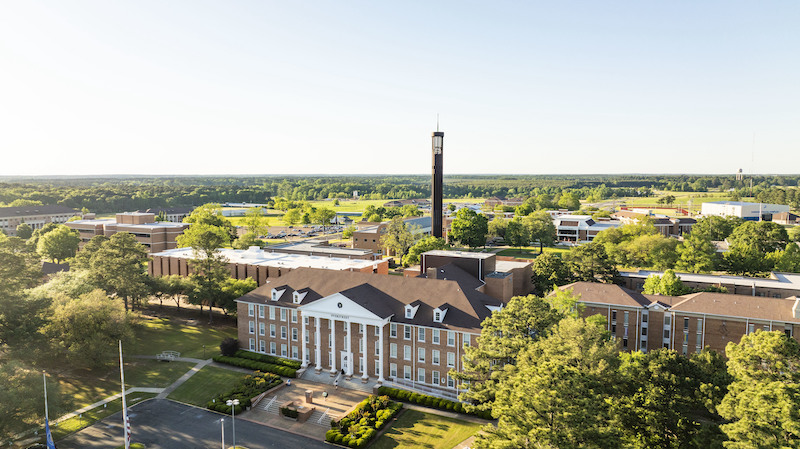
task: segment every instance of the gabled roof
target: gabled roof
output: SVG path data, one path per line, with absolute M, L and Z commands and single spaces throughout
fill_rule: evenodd
M 577 282 L 572 284 L 559 287 L 563 290 L 572 288 L 575 295 L 580 295 L 580 302 L 586 302 L 635 307 L 647 307 L 652 301 L 640 293 L 624 288 L 614 284 L 610 284 L 587 282 Z
M 344 296 L 373 313 L 381 318 L 388 318 L 395 314 L 395 311 L 402 306 L 397 300 L 374 287 L 365 283 L 357 286 L 340 292 L 340 294 Z
M 775 298 L 708 292 L 701 292 L 683 296 L 684 300 L 670 308 L 674 311 L 719 315 L 773 321 L 800 323 L 800 318 L 795 318 L 792 309 L 795 303 L 794 299 Z

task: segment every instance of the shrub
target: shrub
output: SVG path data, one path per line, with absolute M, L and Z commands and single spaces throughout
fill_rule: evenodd
M 266 363 L 292 368 L 296 370 L 301 367 L 301 361 L 292 360 L 265 354 L 260 354 L 243 350 L 239 350 L 233 355 L 240 358 L 245 358 Z
M 296 419 L 299 415 L 299 411 L 286 407 L 281 407 L 280 410 L 281 414 L 287 417 Z
M 296 370 L 286 366 L 277 365 L 239 357 L 231 357 L 219 355 L 212 358 L 215 362 L 228 364 L 231 365 L 260 371 L 273 373 L 285 377 L 296 378 Z
M 239 343 L 237 339 L 228 337 L 222 340 L 220 347 L 220 351 L 223 356 L 233 356 L 239 349 Z
M 335 441 L 336 444 L 342 444 L 344 437 L 345 436 L 340 433 L 339 432 L 336 436 Z
M 462 403 L 409 391 L 384 386 L 378 388 L 378 393 L 402 401 L 417 403 L 442 410 L 446 410 L 453 411 L 464 414 L 472 414 L 485 419 L 494 419 L 491 415 L 491 411 L 487 411 L 475 410 L 468 413 Z M 378 419 L 386 419 L 382 416 L 379 416 Z
M 338 434 L 339 436 L 339 431 L 336 429 L 331 429 L 326 432 L 325 437 L 325 441 L 330 442 L 335 442 L 335 439 Z

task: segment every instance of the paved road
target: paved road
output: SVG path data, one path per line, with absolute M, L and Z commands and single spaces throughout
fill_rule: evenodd
M 164 399 L 152 399 L 130 407 L 130 416 L 133 436 L 132 441 L 144 443 L 148 449 L 179 449 L 216 448 L 221 446 L 220 414 Z M 278 449 L 282 448 L 329 449 L 332 447 L 322 441 L 314 440 L 247 421 L 236 419 L 236 444 L 253 449 Z M 122 444 L 122 420 L 120 412 L 58 442 L 59 449 L 77 449 L 112 448 Z M 229 416 L 225 420 L 226 447 L 232 445 L 231 420 Z

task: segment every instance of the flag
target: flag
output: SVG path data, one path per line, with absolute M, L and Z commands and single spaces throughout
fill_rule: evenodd
M 49 425 L 48 419 L 46 417 L 45 423 L 46 441 L 46 445 L 47 449 L 56 449 L 56 447 L 53 441 Z

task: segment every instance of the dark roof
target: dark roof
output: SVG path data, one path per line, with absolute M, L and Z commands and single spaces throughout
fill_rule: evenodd
M 273 304 L 271 297 L 271 288 L 286 289 L 277 302 L 284 307 L 297 307 L 337 293 L 341 293 L 381 317 L 392 316 L 391 322 L 407 323 L 458 330 L 480 330 L 480 323 L 492 313 L 486 306 L 502 306 L 502 302 L 476 290 L 463 288 L 459 283 L 451 280 L 438 280 L 366 273 L 307 268 L 297 268 L 278 278 L 268 278 L 266 283 L 236 301 L 260 304 Z M 447 304 L 449 309 L 443 323 L 434 323 L 432 309 Z M 414 319 L 405 319 L 404 305 L 422 301 Z M 293 304 L 291 295 L 293 291 L 307 288 L 308 292 L 300 304 Z
M 436 279 L 447 280 L 452 280 L 457 282 L 466 290 L 474 290 L 482 286 L 484 283 L 452 262 L 445 265 L 435 268 L 437 271 Z M 424 278 L 428 278 L 427 271 L 422 273 L 416 277 Z
M 0 217 L 13 217 L 37 215 L 44 215 L 73 213 L 77 214 L 79 211 L 65 206 L 57 205 L 42 205 L 40 206 L 30 206 L 8 207 L 0 208 Z
M 41 267 L 43 275 L 49 275 L 64 271 L 69 271 L 70 266 L 66 263 L 58 264 L 50 262 L 44 261 L 46 262 L 42 262 L 42 267 Z

